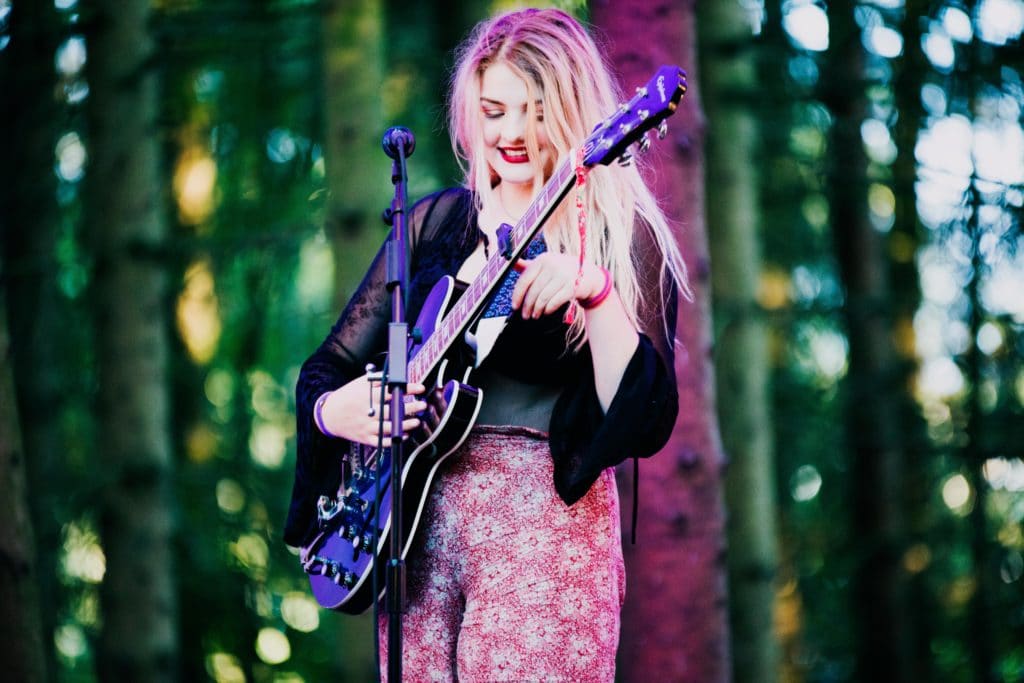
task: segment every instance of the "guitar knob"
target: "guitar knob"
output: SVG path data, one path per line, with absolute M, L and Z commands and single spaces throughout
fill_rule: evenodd
M 317 504 L 318 520 L 322 523 L 329 521 L 337 515 L 339 509 L 337 500 L 331 498 L 323 495 L 319 497 Z
M 356 515 L 366 510 L 369 504 L 368 501 L 359 497 L 354 495 L 350 495 L 345 497 L 343 501 L 345 512 L 351 515 Z
M 368 532 L 362 535 L 356 536 L 352 541 L 354 549 L 369 552 L 373 544 L 373 535 Z
M 355 584 L 358 578 L 353 572 L 347 571 L 338 571 L 333 577 L 333 582 L 339 586 L 343 585 L 347 588 L 352 588 Z

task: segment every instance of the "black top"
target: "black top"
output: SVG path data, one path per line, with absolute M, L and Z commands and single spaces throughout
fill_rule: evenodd
M 640 343 L 627 366 L 607 413 L 603 412 L 596 394 L 589 344 L 574 352 L 566 349 L 563 310 L 531 321 L 514 313 L 490 354 L 471 377 L 471 383 L 485 392 L 478 424 L 531 426 L 547 432 L 554 461 L 554 486 L 567 506 L 582 498 L 602 471 L 631 457 L 650 457 L 668 441 L 678 410 L 672 345 L 664 333 L 666 316 L 669 330 L 675 330 L 675 290 L 671 287 L 667 310 L 662 306 L 658 279 L 663 276 L 661 263 L 641 266 L 639 284 L 648 301 L 641 313 Z M 303 364 L 296 387 L 297 449 L 295 480 L 284 535 L 285 542 L 296 547 L 310 540 L 316 524 L 315 502 L 320 495 L 335 495 L 340 484 L 341 460 L 348 450 L 348 442 L 324 436 L 316 427 L 311 413 L 317 397 L 364 374 L 366 362 L 374 361 L 386 347 L 391 298 L 385 290 L 386 261 L 382 247 L 361 284 L 320 347 Z M 447 189 L 418 201 L 410 212 L 411 275 L 407 301 L 407 320 L 414 321 L 434 284 L 445 275 L 455 275 L 482 238 L 471 194 L 465 189 Z M 657 253 L 651 246 L 638 244 L 650 238 L 647 229 L 637 226 L 634 260 Z

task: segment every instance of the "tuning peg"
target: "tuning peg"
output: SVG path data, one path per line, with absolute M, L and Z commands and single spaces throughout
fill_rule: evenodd
M 647 153 L 651 145 L 651 141 L 649 136 L 645 135 L 639 140 L 638 146 L 640 153 Z
M 667 120 L 662 120 L 658 127 L 657 131 L 658 139 L 663 140 L 667 136 L 668 130 Z
M 619 165 L 623 167 L 629 167 L 632 163 L 633 155 L 629 152 L 627 152 L 619 157 L 617 161 Z

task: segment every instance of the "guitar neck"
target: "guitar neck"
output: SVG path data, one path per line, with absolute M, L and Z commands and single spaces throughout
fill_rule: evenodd
M 433 332 L 409 363 L 409 377 L 411 382 L 422 383 L 436 367 L 455 341 L 461 336 L 479 313 L 484 304 L 574 184 L 575 180 L 575 169 L 572 162 L 574 154 L 569 154 L 557 167 L 550 178 L 527 209 L 526 213 L 510 231 L 511 258 L 507 258 L 495 248 L 484 266 L 457 302 L 438 324 Z

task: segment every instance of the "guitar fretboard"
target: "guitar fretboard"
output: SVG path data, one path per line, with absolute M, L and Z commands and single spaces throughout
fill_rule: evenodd
M 420 383 L 431 373 L 455 341 L 466 329 L 481 309 L 488 296 L 492 293 L 520 255 L 573 185 L 575 178 L 575 169 L 572 162 L 574 154 L 570 154 L 562 161 L 528 208 L 525 214 L 510 231 L 512 250 L 511 259 L 506 259 L 497 248 L 493 250 L 486 263 L 460 298 L 438 324 L 436 328 L 409 363 L 409 378 L 411 382 Z

